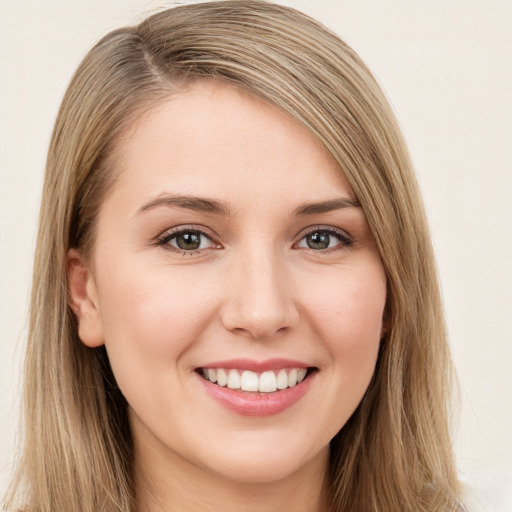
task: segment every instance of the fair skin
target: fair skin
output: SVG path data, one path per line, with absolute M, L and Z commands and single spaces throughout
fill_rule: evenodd
M 303 126 L 271 106 L 232 87 L 209 81 L 199 81 L 146 113 L 126 133 L 116 151 L 119 178 L 100 209 L 93 253 L 86 262 L 78 250 L 70 250 L 68 261 L 71 304 L 78 318 L 80 339 L 91 348 L 105 344 L 116 380 L 128 403 L 135 449 L 137 495 L 141 511 L 273 511 L 326 512 L 329 442 L 343 426 L 362 399 L 373 374 L 383 327 L 382 321 L 386 295 L 386 278 L 370 229 L 348 183 L 319 142 Z M 250 376 L 262 390 L 237 390 L 237 375 L 246 385 Z M 221 373 L 236 373 L 224 387 Z M 219 381 L 207 381 L 209 369 Z

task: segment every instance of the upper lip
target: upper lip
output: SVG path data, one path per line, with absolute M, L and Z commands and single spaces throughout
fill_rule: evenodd
M 312 366 L 297 360 L 281 358 L 274 358 L 261 361 L 240 358 L 242 359 L 232 359 L 207 363 L 197 368 L 209 368 L 213 369 L 217 368 L 228 369 L 235 369 L 248 370 L 259 373 L 261 372 L 285 368 L 308 368 Z

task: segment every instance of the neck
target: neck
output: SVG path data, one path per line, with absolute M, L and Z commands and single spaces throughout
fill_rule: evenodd
M 226 477 L 207 468 L 199 467 L 177 455 L 147 444 L 135 442 L 135 479 L 138 507 L 137 512 L 193 512 L 200 510 L 207 512 L 216 512 L 220 509 L 224 512 L 281 512 L 285 510 L 292 510 L 296 512 L 324 512 L 329 511 L 327 474 L 329 454 L 327 448 L 292 473 L 277 481 L 263 482 L 241 482 Z

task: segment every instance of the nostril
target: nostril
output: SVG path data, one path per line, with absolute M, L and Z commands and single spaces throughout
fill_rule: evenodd
M 279 284 L 275 279 L 271 279 L 268 275 L 260 278 L 267 283 L 253 284 L 251 290 L 251 285 L 247 285 L 237 296 L 236 285 L 232 295 L 224 303 L 220 315 L 223 326 L 228 330 L 238 335 L 254 339 L 262 339 L 269 338 L 277 334 L 282 335 L 287 332 L 297 324 L 299 316 L 295 303 L 285 290 Z

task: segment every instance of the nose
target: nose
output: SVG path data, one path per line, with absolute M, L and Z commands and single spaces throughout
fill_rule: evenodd
M 246 337 L 256 339 L 264 339 L 288 331 L 298 323 L 299 315 L 294 299 L 293 289 L 286 263 L 283 257 L 263 251 L 255 251 L 249 254 L 245 253 L 240 255 L 232 265 L 225 282 L 226 298 L 221 311 L 222 323 L 227 330 Z

